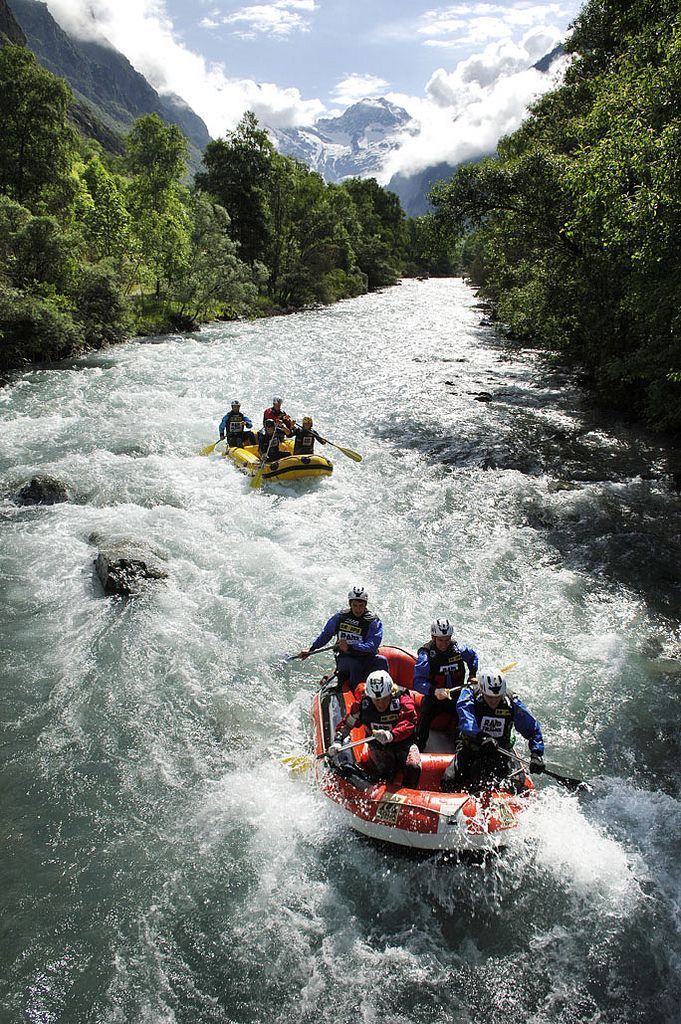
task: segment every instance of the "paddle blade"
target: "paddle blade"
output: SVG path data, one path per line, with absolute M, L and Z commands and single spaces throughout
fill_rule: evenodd
M 302 773 L 308 771 L 312 766 L 313 761 L 310 755 L 289 755 L 281 760 L 281 763 L 287 767 L 292 774 Z
M 254 489 L 259 489 L 262 484 L 264 467 L 260 467 L 256 472 L 251 479 L 250 483 L 250 487 Z
M 211 454 L 220 442 L 220 439 L 218 441 L 202 449 L 199 454 L 201 456 L 207 456 Z
M 502 667 L 499 671 L 503 674 L 511 670 L 518 665 L 518 661 L 514 661 Z
M 328 443 L 338 450 L 342 452 L 345 456 L 351 459 L 356 462 L 361 462 L 363 458 L 360 454 L 353 450 L 339 445 L 329 441 Z
M 565 776 L 545 768 L 543 773 L 557 781 L 561 785 L 570 791 L 592 792 L 591 788 L 585 781 L 578 779 Z

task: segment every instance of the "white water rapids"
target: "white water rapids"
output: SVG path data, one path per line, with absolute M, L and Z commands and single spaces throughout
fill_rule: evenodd
M 667 473 L 669 454 L 657 440 L 589 412 L 568 376 L 546 370 L 533 353 L 505 354 L 463 282 L 433 279 L 286 318 L 210 326 L 198 335 L 132 342 L 64 366 L 21 374 L 0 391 L 0 623 L 3 672 L 2 1021 L 38 1024 L 290 1024 L 502 1024 L 677 1024 L 681 997 L 679 722 L 681 718 L 680 501 Z M 355 582 L 368 587 L 387 642 L 413 648 L 426 640 L 433 615 L 453 618 L 457 639 L 476 648 L 484 665 L 518 662 L 511 682 L 543 725 L 549 763 L 594 782 L 592 797 L 576 797 L 542 779 L 538 804 L 498 859 L 482 864 L 410 859 L 358 838 L 304 780 L 288 777 L 279 758 L 304 747 L 310 697 L 329 656 L 283 665 L 281 657 L 309 643 Z M 320 433 L 365 455 L 360 465 L 327 448 L 336 470 L 328 480 L 253 491 L 230 463 L 196 454 L 217 438 L 217 424 L 235 396 L 256 423 L 278 392 L 291 415 L 312 414 Z M 144 540 L 162 557 L 169 578 L 128 603 L 105 597 L 93 573 L 96 538 Z M 73 500 L 50 507 L 19 507 L 14 494 L 37 472 L 64 480 Z

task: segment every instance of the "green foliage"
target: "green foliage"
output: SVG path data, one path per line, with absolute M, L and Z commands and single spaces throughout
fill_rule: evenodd
M 191 197 L 190 216 L 192 227 L 186 272 L 176 290 L 180 316 L 186 316 L 190 321 L 197 322 L 211 315 L 235 317 L 247 313 L 256 302 L 259 283 L 263 283 L 266 272 L 257 265 L 251 269 L 236 257 L 237 244 L 230 236 L 230 223 L 228 213 L 203 193 L 196 193 Z
M 75 311 L 74 316 L 81 329 L 84 342 L 88 347 L 97 348 L 123 340 L 130 327 L 129 309 L 121 288 L 117 270 L 115 265 L 104 263 L 85 267 L 73 292 Z
M 151 115 L 140 118 L 128 134 L 124 158 L 105 157 L 96 144 L 77 144 L 66 117 L 71 96 L 67 86 L 40 67 L 29 53 L 18 46 L 0 50 L 0 105 L 7 144 L 0 151 L 0 368 L 21 365 L 26 361 L 46 361 L 120 340 L 130 330 L 142 333 L 194 328 L 206 318 L 252 316 L 334 301 L 395 281 L 403 266 L 407 236 L 399 201 L 372 181 L 330 186 L 302 164 L 278 154 L 252 114 L 246 114 L 234 132 L 208 146 L 195 190 L 185 187 L 187 144 L 178 129 Z
M 56 78 L 39 65 L 32 53 L 23 47 L 8 45 L 0 48 L 0 123 L 2 127 L 2 144 L 0 148 L 0 192 L 33 210 L 38 203 L 52 213 L 67 209 L 73 200 L 74 182 L 70 171 L 76 152 L 76 136 L 66 117 L 72 92 L 64 81 Z
M 197 188 L 211 194 L 228 213 L 232 227 L 232 235 L 239 245 L 239 257 L 248 263 L 264 259 L 271 241 L 271 213 L 269 205 L 269 188 L 271 181 L 275 151 L 265 131 L 260 128 L 253 112 L 247 112 L 233 132 L 228 132 L 224 138 L 210 142 L 204 152 L 203 161 L 206 171 L 196 175 L 195 181 Z
M 420 276 L 424 274 L 443 277 L 453 276 L 458 273 L 462 262 L 461 245 L 453 242 L 451 234 L 443 229 L 439 221 L 431 213 L 418 217 L 409 219 L 406 224 L 407 238 L 405 249 L 406 264 L 405 269 L 406 276 Z
M 75 323 L 69 312 L 61 309 L 50 299 L 34 295 L 27 295 L 19 290 L 0 284 L 0 368 L 5 369 L 31 362 L 60 359 L 80 350 L 84 345 L 84 337 L 81 327 Z
M 160 201 L 159 197 L 175 182 L 181 180 L 185 174 L 188 154 L 188 143 L 177 126 L 165 124 L 157 114 L 149 114 L 138 119 L 125 139 L 128 169 L 146 188 L 148 200 L 155 205 Z
M 125 205 L 125 191 L 117 177 L 109 172 L 97 156 L 93 156 L 84 168 L 83 176 L 91 202 L 84 208 L 82 220 L 94 260 L 105 258 L 121 258 L 131 249 L 131 217 Z
M 405 218 L 397 196 L 381 188 L 374 178 L 368 179 L 350 179 L 341 186 L 349 195 L 355 208 L 355 223 L 361 226 L 353 241 L 358 266 L 367 279 L 369 289 L 395 284 L 401 272 L 407 241 Z
M 552 348 L 583 365 L 603 395 L 644 416 L 651 424 L 677 430 L 681 425 L 681 317 L 681 166 L 678 158 L 681 140 L 681 22 L 678 3 L 615 2 L 611 0 L 591 0 L 579 15 L 570 47 L 576 55 L 563 87 L 540 99 L 519 131 L 500 143 L 497 158 L 463 168 L 432 195 L 441 227 L 459 238 L 469 236 L 465 247 L 470 275 L 494 303 L 510 334 Z

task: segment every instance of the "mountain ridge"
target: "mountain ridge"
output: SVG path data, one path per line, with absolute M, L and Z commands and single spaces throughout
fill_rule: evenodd
M 124 55 L 117 50 L 102 36 L 101 40 L 79 40 L 65 32 L 51 14 L 43 0 L 9 0 L 8 7 L 25 36 L 27 45 L 46 69 L 67 81 L 75 97 L 75 122 L 86 128 L 89 121 L 101 121 L 108 131 L 119 137 L 127 132 L 138 117 L 155 112 L 164 122 L 174 124 L 183 132 L 189 143 L 191 168 L 196 171 L 200 163 L 203 150 L 211 138 L 205 123 L 181 98 L 173 95 L 161 96 L 133 66 Z
M 278 129 L 267 125 L 267 130 L 280 152 L 301 160 L 320 173 L 327 182 L 338 182 L 351 177 L 371 176 L 381 165 L 384 159 L 395 147 L 397 138 L 408 129 L 412 120 L 407 111 L 384 98 L 365 98 L 348 107 L 340 116 L 320 118 L 314 125 L 291 129 Z

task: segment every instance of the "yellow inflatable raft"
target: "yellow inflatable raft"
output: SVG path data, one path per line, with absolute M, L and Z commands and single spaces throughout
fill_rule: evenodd
M 333 464 L 322 455 L 293 455 L 293 441 L 283 441 L 280 445 L 280 450 L 287 450 L 290 454 L 276 461 L 266 463 L 263 472 L 263 481 L 286 482 L 332 475 Z M 224 453 L 241 471 L 253 476 L 261 465 L 261 458 L 257 446 L 246 446 L 242 448 L 236 447 L 227 449 Z

